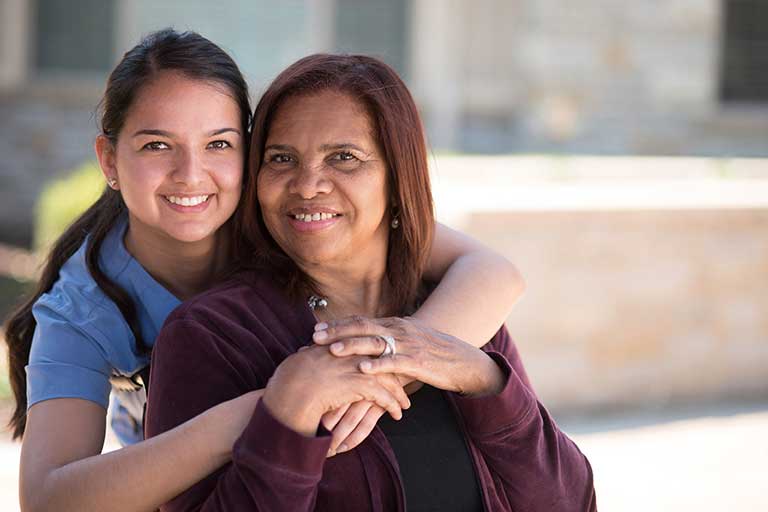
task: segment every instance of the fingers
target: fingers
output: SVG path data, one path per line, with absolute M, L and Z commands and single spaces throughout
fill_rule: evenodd
M 378 382 L 395 398 L 402 409 L 406 409 L 410 408 L 411 402 L 396 376 L 391 374 L 381 374 L 376 377 Z
M 359 370 L 363 373 L 371 375 L 390 374 L 401 375 L 405 375 L 413 379 L 424 381 L 425 371 L 418 365 L 414 364 L 414 360 L 406 355 L 395 355 L 397 356 L 365 359 L 358 364 Z
M 336 356 L 342 357 L 352 355 L 358 355 L 377 356 L 381 355 L 386 347 L 386 342 L 380 337 L 356 337 L 346 338 L 341 341 L 337 341 L 332 343 L 329 348 L 331 353 Z
M 366 415 L 369 409 L 373 407 L 383 412 L 383 410 L 370 402 L 364 401 L 359 401 L 347 407 L 345 414 L 340 419 L 333 429 L 332 434 L 332 440 L 328 455 L 329 457 L 335 455 L 337 451 L 342 452 L 350 448 L 348 444 L 341 445 L 356 428 L 361 421 Z
M 364 399 L 375 403 L 387 411 L 393 419 L 398 420 L 402 418 L 402 404 L 399 398 L 376 380 L 361 374 L 359 376 L 364 378 L 364 383 L 359 388 L 362 393 Z
M 375 427 L 381 416 L 385 413 L 384 409 L 373 404 L 366 412 L 362 419 L 358 423 L 352 431 L 341 443 L 335 453 L 342 453 L 345 451 L 350 450 L 356 447 L 365 440 Z
M 338 423 L 345 415 L 351 404 L 347 404 L 337 409 L 327 413 L 322 416 L 321 421 L 323 425 L 327 430 L 332 431 L 334 430 Z
M 387 318 L 381 319 L 372 319 L 360 316 L 353 316 L 347 318 L 316 324 L 313 336 L 313 341 L 318 344 L 328 345 L 334 342 L 345 338 L 358 337 L 369 337 L 388 334 L 392 335 L 391 328 L 396 320 Z

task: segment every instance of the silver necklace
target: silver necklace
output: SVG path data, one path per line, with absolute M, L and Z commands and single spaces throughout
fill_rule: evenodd
M 307 303 L 308 305 L 313 312 L 318 308 L 324 309 L 328 307 L 328 302 L 327 298 L 316 296 L 318 295 L 312 295 L 308 298 Z

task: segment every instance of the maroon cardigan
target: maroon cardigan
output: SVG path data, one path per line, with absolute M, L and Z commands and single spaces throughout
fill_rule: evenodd
M 159 435 L 215 405 L 252 390 L 264 388 L 279 363 L 311 340 L 315 319 L 306 304 L 292 302 L 272 281 L 263 275 L 248 272 L 182 305 L 170 315 L 154 346 L 146 422 L 146 436 Z M 260 401 L 247 427 L 234 446 L 231 461 L 162 507 L 166 511 L 376 511 L 406 511 L 403 488 L 395 456 L 383 432 L 377 426 L 364 442 L 351 451 L 326 459 L 331 435 L 321 426 L 316 437 L 305 437 L 282 425 Z M 536 400 L 514 343 L 503 327 L 484 349 L 506 374 L 506 384 L 501 394 L 472 399 L 446 392 L 469 446 L 486 511 L 561 511 L 576 512 L 597 510 L 592 475 L 588 461 L 569 438 L 559 430 L 545 408 Z

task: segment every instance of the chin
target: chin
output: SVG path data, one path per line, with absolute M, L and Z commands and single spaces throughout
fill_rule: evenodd
M 320 266 L 334 262 L 337 262 L 343 258 L 342 254 L 335 250 L 307 250 L 303 248 L 303 250 L 289 252 L 285 251 L 293 260 L 302 264 L 313 266 Z
M 216 230 L 206 226 L 185 226 L 180 228 L 178 227 L 175 229 L 167 231 L 168 235 L 175 240 L 185 243 L 194 243 L 199 242 L 211 237 L 215 232 Z

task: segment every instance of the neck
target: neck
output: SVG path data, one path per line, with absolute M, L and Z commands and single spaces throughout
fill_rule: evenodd
M 221 228 L 213 235 L 203 240 L 195 242 L 184 242 L 173 239 L 164 234 L 143 227 L 137 222 L 131 222 L 124 239 L 127 250 L 145 269 L 157 281 L 182 301 L 202 292 L 213 285 L 217 276 L 225 270 L 227 260 L 227 228 Z
M 317 283 L 321 294 L 328 299 L 328 305 L 322 312 L 316 310 L 321 320 L 326 320 L 356 315 L 371 317 L 389 316 L 391 308 L 389 302 L 389 285 L 383 266 L 379 269 L 368 269 L 364 272 L 355 272 L 347 269 L 341 270 L 327 270 L 307 272 Z

